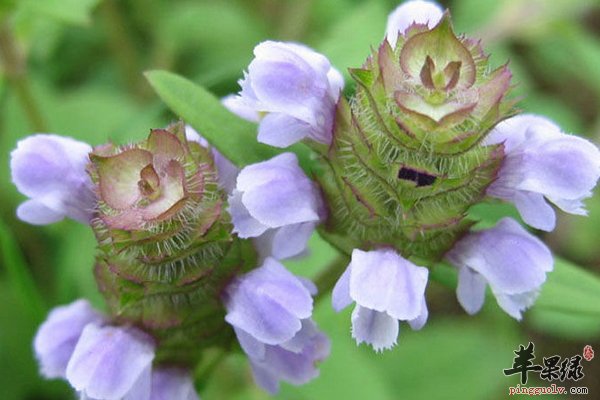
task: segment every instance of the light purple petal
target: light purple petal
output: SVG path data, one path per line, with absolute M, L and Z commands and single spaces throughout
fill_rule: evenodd
M 307 179 L 299 166 L 297 158 L 295 154 L 286 152 L 274 157 L 269 160 L 249 165 L 244 168 L 237 177 L 237 184 L 236 188 L 241 191 L 246 191 L 254 188 L 277 180 L 300 179 Z
M 93 149 L 88 145 L 70 138 L 47 134 L 37 134 L 26 138 L 18 142 L 17 147 L 11 154 L 11 167 L 12 179 L 20 192 L 33 199 L 34 203 L 27 204 L 20 209 L 19 216 L 23 216 L 26 221 L 31 221 L 38 224 L 58 221 L 57 215 L 63 215 L 87 224 L 90 220 L 95 203 L 95 197 L 92 190 L 92 183 L 86 171 L 89 152 Z
M 218 175 L 218 181 L 221 187 L 225 189 L 226 193 L 230 193 L 234 190 L 237 176 L 240 170 L 238 167 L 233 164 L 233 163 L 214 148 L 212 148 L 213 157 L 217 171 Z
M 443 9 L 437 3 L 426 1 L 415 0 L 405 2 L 395 9 L 388 17 L 386 32 L 387 39 L 391 46 L 395 47 L 397 40 L 399 34 L 404 34 L 407 28 L 414 23 L 423 24 L 427 24 L 430 29 L 437 24 L 443 15 Z
M 408 321 L 409 324 L 413 330 L 421 330 L 427 321 L 429 315 L 425 297 L 423 297 L 422 301 L 421 310 L 419 315 L 417 318 Z
M 398 255 L 395 251 L 388 249 L 376 250 L 367 252 L 355 249 L 352 254 L 350 280 L 350 296 L 361 306 L 377 311 L 384 312 L 393 317 L 400 320 L 412 320 L 419 316 L 428 276 L 428 268 L 418 267 Z
M 494 293 L 500 307 L 509 315 L 518 320 L 522 320 L 522 312 L 533 305 L 540 291 L 534 290 L 534 291 L 516 294 Z
M 179 368 L 157 367 L 152 373 L 152 386 L 150 400 L 200 400 L 197 394 L 189 371 Z
M 150 399 L 151 391 L 152 374 L 152 370 L 151 365 L 148 365 L 141 373 L 135 381 L 129 390 L 123 398 L 123 400 L 139 400 Z
M 478 312 L 483 306 L 485 298 L 485 291 L 487 284 L 485 278 L 481 275 L 468 267 L 460 267 L 458 274 L 458 283 L 456 291 L 458 300 L 462 307 L 467 313 L 472 315 Z
M 303 59 L 289 50 L 277 45 L 277 49 L 268 49 L 270 58 L 256 57 L 248 67 L 252 88 L 257 98 L 260 102 L 261 108 L 257 111 L 274 112 L 286 112 L 292 116 L 313 125 L 314 119 L 313 111 L 318 103 L 326 94 L 328 82 L 326 76 L 319 76 L 313 68 Z M 257 46 L 266 49 L 268 41 Z
M 517 301 L 519 305 L 525 304 L 532 305 L 528 302 L 531 296 L 525 296 L 527 301 L 522 300 L 524 294 L 537 291 L 545 281 L 547 272 L 551 271 L 553 267 L 553 260 L 549 249 L 538 239 L 529 233 L 513 220 L 509 218 L 504 218 L 493 228 L 469 234 L 460 240 L 447 255 L 448 260 L 454 265 L 460 269 L 467 267 L 481 275 L 490 286 L 497 299 L 506 296 Z M 459 275 L 466 287 L 459 289 L 459 295 L 464 296 L 461 302 L 467 311 L 474 310 L 479 303 L 479 299 L 482 283 L 478 281 L 472 281 Z M 514 316 L 515 312 L 509 314 Z
M 551 231 L 555 228 L 556 220 L 555 210 L 547 203 L 543 195 L 539 193 L 517 191 L 513 196 L 513 201 L 524 222 L 533 227 L 546 231 Z
M 391 348 L 395 345 L 399 331 L 399 323 L 397 319 L 390 316 L 386 313 L 377 311 L 362 307 L 357 304 L 352 314 L 352 337 L 355 338 L 358 344 L 365 342 L 371 345 L 376 351 L 380 351 Z
M 261 235 L 266 232 L 269 228 L 251 216 L 249 212 L 242 202 L 242 192 L 234 190 L 231 196 L 229 196 L 229 206 L 228 211 L 231 216 L 234 227 L 233 232 L 237 233 L 239 237 L 243 238 L 256 237 Z
M 226 105 L 235 113 L 247 119 L 258 120 L 261 116 L 258 140 L 277 147 L 286 147 L 306 137 L 328 145 L 331 141 L 333 121 L 336 103 L 343 87 L 343 79 L 339 71 L 332 67 L 326 57 L 305 46 L 295 43 L 265 41 L 254 48 L 255 57 L 249 66 L 248 71 L 239 82 L 242 89 L 239 96 L 226 98 Z
M 292 351 L 286 349 L 281 346 L 267 346 L 266 356 L 264 362 L 258 363 L 261 367 L 266 369 L 271 372 L 276 379 L 285 381 L 295 385 L 301 385 L 317 377 L 319 373 L 316 364 L 326 358 L 330 352 L 330 341 L 325 335 L 317 330 L 312 321 L 305 321 L 303 324 L 303 329 L 297 334 L 302 336 L 302 340 L 296 343 L 297 348 Z M 267 390 L 272 389 L 267 387 Z
M 537 238 L 529 233 L 516 222 L 509 218 L 504 218 L 493 228 L 469 234 L 457 243 L 451 253 L 456 254 L 460 257 L 461 264 L 468 266 L 485 277 L 492 288 L 496 288 L 505 293 L 514 294 L 530 291 L 541 286 L 546 278 L 546 273 L 552 270 L 553 264 L 553 258 L 548 248 Z
M 279 380 L 277 375 L 277 371 L 270 369 L 267 365 L 254 362 L 251 360 L 250 362 L 252 370 L 253 377 L 256 384 L 272 395 L 274 395 L 279 392 L 280 385 Z
M 248 333 L 261 342 L 269 344 L 279 344 L 291 339 L 301 328 L 300 320 L 310 317 L 312 310 L 312 298 L 307 288 L 293 275 L 274 259 L 268 258 L 261 267 L 248 273 L 232 284 L 227 290 L 228 299 L 226 301 L 227 314 L 225 318 L 228 323 Z
M 116 400 L 126 397 L 129 393 L 142 394 L 150 392 L 150 379 L 146 379 L 149 373 L 154 355 L 154 343 L 148 335 L 134 328 L 106 326 L 100 327 L 90 323 L 84 329 L 67 367 L 66 376 L 68 381 L 76 390 L 84 392 L 87 396 L 97 399 Z M 143 400 L 148 396 L 137 398 Z
M 308 241 L 314 231 L 316 223 L 311 222 L 295 224 L 284 226 L 280 228 L 272 229 L 255 239 L 255 243 L 258 243 L 259 254 L 266 256 L 270 255 L 275 258 L 281 260 L 297 256 L 306 250 Z
M 99 324 L 103 322 L 103 317 L 91 307 L 89 303 L 85 300 L 78 300 L 68 305 L 57 307 L 52 310 L 44 323 L 40 326 L 34 339 L 34 348 L 36 356 L 40 364 L 41 374 L 48 378 L 64 378 L 65 376 L 67 365 L 84 328 L 88 324 Z
M 505 153 L 512 153 L 526 141 L 528 140 L 528 131 L 531 126 L 537 126 L 545 131 L 552 137 L 560 137 L 560 130 L 553 121 L 541 116 L 532 114 L 521 114 L 502 121 L 495 126 L 483 140 L 484 145 L 498 144 L 503 143 Z
M 263 225 L 272 228 L 318 220 L 321 206 L 319 195 L 314 185 L 304 174 L 298 164 L 296 156 L 292 153 L 284 153 L 270 160 L 245 167 L 237 177 L 237 191 L 242 192 L 241 203 L 250 216 Z M 243 209 L 237 205 L 239 201 L 236 190 L 231 201 L 231 211 L 233 215 L 235 228 L 245 236 L 259 236 L 250 232 L 246 225 L 250 223 L 244 216 Z M 239 226 L 237 220 L 245 225 Z M 262 234 L 260 230 L 254 229 Z
M 258 340 L 248 333 L 243 330 L 238 328 L 234 326 L 233 328 L 239 343 L 244 352 L 253 360 L 262 361 L 265 359 L 266 349 L 266 344 Z
M 577 199 L 583 196 L 589 196 L 592 189 L 600 176 L 600 152 L 596 146 L 590 142 L 576 136 L 564 134 L 557 138 L 549 139 L 545 137 L 546 132 L 535 126 L 530 128 L 532 132 L 531 137 L 540 144 L 531 149 L 524 149 L 525 158 L 523 167 L 526 171 L 524 179 L 519 185 L 517 189 L 543 193 L 550 199 L 554 198 Z
M 49 201 L 48 197 L 45 199 L 31 199 L 24 202 L 19 205 L 16 211 L 17 217 L 23 221 L 35 225 L 44 225 L 49 224 L 63 220 L 65 216 L 63 213 L 55 211 L 56 207 L 50 208 L 46 205 Z M 54 199 L 49 200 L 54 204 L 58 202 Z
M 253 373 L 256 383 L 271 394 L 275 394 L 279 389 L 279 381 L 285 381 L 297 385 L 303 384 L 318 376 L 317 363 L 328 357 L 330 350 L 330 343 L 327 337 L 318 330 L 314 322 L 309 319 L 303 319 L 300 331 L 291 339 L 279 345 L 269 345 L 259 346 L 247 343 L 242 345 L 250 359 Z M 252 342 L 252 338 L 247 338 L 239 342 Z M 251 351 L 246 351 L 247 347 Z
M 289 146 L 297 142 L 310 135 L 313 128 L 309 123 L 300 120 L 294 117 L 281 113 L 270 113 L 264 117 L 260 124 L 257 139 L 258 141 L 275 147 L 284 148 Z
M 555 227 L 555 216 L 549 205 L 544 205 L 542 196 L 554 203 L 565 211 L 582 215 L 584 211 L 582 200 L 590 196 L 600 176 L 600 152 L 596 146 L 587 140 L 561 132 L 560 128 L 547 119 L 532 115 L 520 115 L 502 122 L 495 127 L 486 139 L 485 144 L 504 143 L 506 157 L 498 174 L 498 178 L 487 190 L 488 195 L 514 202 L 525 221 L 537 229 L 550 230 Z
M 231 94 L 226 96 L 221 99 L 222 104 L 230 111 L 240 117 L 251 122 L 259 122 L 259 115 L 257 111 L 242 97 L 238 95 Z
M 327 74 L 327 78 L 329 82 L 330 87 L 329 92 L 331 100 L 336 104 L 344 87 L 345 82 L 343 77 L 341 73 L 336 69 L 331 67 Z
M 348 267 L 341 276 L 334 287 L 332 293 L 332 305 L 334 310 L 338 312 L 345 308 L 353 302 L 352 298 L 350 296 L 350 279 L 351 269 L 352 268 Z

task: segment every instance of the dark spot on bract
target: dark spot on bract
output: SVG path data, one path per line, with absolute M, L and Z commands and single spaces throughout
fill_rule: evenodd
M 428 186 L 432 185 L 436 180 L 436 176 L 415 170 L 411 168 L 403 167 L 398 171 L 398 178 L 404 180 L 415 182 L 417 187 L 421 187 Z

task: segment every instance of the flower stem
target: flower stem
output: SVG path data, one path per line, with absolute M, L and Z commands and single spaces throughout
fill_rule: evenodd
M 47 131 L 47 126 L 34 98 L 26 74 L 25 61 L 17 49 L 14 37 L 10 28 L 8 18 L 5 18 L 0 24 L 0 58 L 6 75 L 10 84 L 14 90 L 20 104 L 24 111 L 31 126 L 35 131 L 42 132 Z
M 128 32 L 126 23 L 124 19 L 118 4 L 113 0 L 104 0 L 101 6 L 101 10 L 105 21 L 110 48 L 114 55 L 115 59 L 123 80 L 129 86 L 129 90 L 137 97 L 144 100 L 148 95 L 139 64 L 138 58 L 138 54 L 132 39 Z

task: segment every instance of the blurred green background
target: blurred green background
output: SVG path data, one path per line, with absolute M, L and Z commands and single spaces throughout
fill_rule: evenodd
M 163 126 L 176 118 L 152 91 L 141 73 L 149 69 L 165 69 L 179 73 L 221 96 L 238 91 L 237 81 L 252 57 L 253 46 L 265 39 L 301 41 L 326 54 L 339 70 L 359 66 L 383 37 L 387 15 L 399 2 L 394 1 L 322 0 L 187 1 L 181 0 L 0 0 L 0 399 L 68 399 L 74 396 L 65 382 L 41 380 L 31 349 L 34 332 L 51 307 L 85 296 L 102 308 L 91 271 L 95 251 L 92 231 L 70 220 L 44 227 L 34 227 L 16 220 L 15 207 L 24 199 L 10 182 L 9 155 L 17 140 L 35 132 L 54 132 L 97 145 L 112 140 L 120 144 L 145 138 L 150 128 Z M 489 297 L 482 312 L 471 318 L 461 310 L 452 291 L 433 281 L 428 286 L 429 321 L 422 331 L 412 332 L 403 324 L 397 348 L 379 355 L 351 340 L 349 311 L 335 314 L 326 295 L 316 308 L 316 320 L 333 340 L 332 356 L 321 366 L 321 377 L 300 389 L 284 384 L 278 399 L 503 399 L 518 380 L 504 376 L 501 369 L 510 367 L 517 344 L 534 340 L 539 364 L 542 356 L 579 354 L 586 343 L 600 351 L 600 193 L 588 201 L 589 218 L 559 215 L 558 229 L 542 236 L 559 258 L 539 299 L 520 324 L 510 318 Z M 566 130 L 600 143 L 600 4 L 595 0 L 455 0 L 442 2 L 452 13 L 456 30 L 481 39 L 496 66 L 509 60 L 522 110 L 550 116 Z M 264 399 L 269 397 L 253 385 L 245 358 L 233 355 L 222 362 L 209 376 L 199 376 L 200 395 L 205 399 Z M 308 259 L 288 263 L 295 272 L 313 278 L 336 254 L 315 236 L 311 242 L 312 254 Z M 574 385 L 589 387 L 590 398 L 600 398 L 600 358 L 583 364 L 586 377 Z M 516 214 L 511 206 L 480 206 L 472 213 L 488 223 L 506 214 Z M 530 380 L 532 386 L 545 384 Z

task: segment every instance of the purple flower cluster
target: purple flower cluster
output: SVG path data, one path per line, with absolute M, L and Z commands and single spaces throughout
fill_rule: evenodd
M 79 300 L 68 305 L 55 308 L 40 327 L 34 341 L 34 349 L 41 367 L 41 372 L 45 377 L 66 379 L 80 395 L 82 399 L 112 400 L 127 399 L 135 400 L 198 399 L 188 370 L 151 365 L 155 355 L 155 342 L 149 335 L 134 327 L 110 325 L 106 317 L 94 310 L 86 300 Z
M 555 213 L 548 201 L 570 214 L 586 214 L 581 200 L 589 197 L 600 176 L 600 152 L 594 144 L 582 138 L 564 133 L 552 122 L 539 116 L 524 115 L 512 117 L 498 124 L 487 136 L 484 145 L 503 143 L 505 156 L 496 179 L 487 191 L 487 195 L 514 203 L 526 223 L 535 228 L 549 231 L 555 227 Z M 330 112 L 322 117 L 325 122 L 334 119 L 331 93 L 325 84 L 331 76 L 328 62 L 322 57 L 306 57 L 306 48 L 299 50 L 297 44 L 265 42 L 257 47 L 256 56 L 245 79 L 240 82 L 242 88 L 236 103 L 245 105 L 243 112 L 272 113 L 260 121 L 258 140 L 283 148 L 306 136 L 329 145 L 332 135 L 331 124 L 320 125 L 319 134 L 308 133 L 310 124 L 301 129 L 298 121 L 317 110 Z M 467 312 L 476 313 L 483 304 L 486 285 L 490 286 L 501 308 L 514 318 L 520 319 L 523 311 L 532 305 L 553 265 L 551 253 L 543 243 L 513 220 L 506 217 L 493 228 L 468 233 L 446 254 L 446 260 L 458 269 L 459 282 L 457 290 L 458 300 Z M 352 334 L 358 343 L 367 342 L 377 350 L 391 347 L 396 342 L 399 320 L 407 321 L 415 329 L 422 327 L 428 317 L 424 294 L 428 276 L 427 269 L 413 264 L 393 249 L 384 247 L 368 251 L 354 248 L 350 264 L 333 291 L 333 306 L 338 311 L 353 302 L 357 303 L 352 315 Z M 260 174 L 253 165 L 244 168 L 240 175 L 248 179 L 238 180 L 235 193 L 246 192 L 250 180 L 256 197 L 269 210 L 268 226 L 284 230 L 311 216 L 322 215 L 317 206 L 321 201 L 316 198 L 306 201 L 306 195 L 319 196 L 314 189 L 307 190 L 307 178 L 298 170 L 295 176 L 278 173 L 282 160 L 274 159 L 260 164 Z M 443 11 L 436 3 L 418 0 L 404 3 L 389 15 L 386 33 L 387 40 L 394 47 L 398 39 L 413 25 L 432 27 L 442 18 Z M 256 236 L 264 231 L 262 227 L 254 232 L 246 228 L 248 214 L 256 221 L 261 219 L 256 212 L 241 212 L 235 205 L 239 198 L 233 197 L 231 206 L 236 228 L 247 236 Z M 262 185 L 262 175 L 277 183 L 277 191 Z M 306 231 L 294 240 L 304 243 Z M 306 204 L 311 204 L 313 212 L 308 214 Z M 341 83 L 329 87 L 340 88 Z M 246 200 L 246 211 L 251 204 Z
M 240 236 L 260 235 L 255 240 L 257 249 L 264 261 L 262 266 L 234 279 L 224 290 L 223 300 L 228 312 L 225 320 L 233 327 L 242 348 L 248 355 L 256 382 L 270 393 L 277 393 L 280 381 L 300 385 L 318 376 L 317 364 L 329 355 L 330 344 L 326 336 L 318 330 L 311 318 L 316 287 L 306 279 L 294 276 L 272 257 L 285 258 L 301 253 L 322 212 L 314 185 L 302 173 L 293 154 L 284 154 L 262 165 L 256 165 L 239 175 L 236 166 L 212 149 L 221 187 L 230 193 L 237 179 L 238 189 L 230 195 L 232 215 Z M 153 365 L 156 343 L 152 337 L 137 327 L 113 325 L 109 318 L 97 312 L 83 299 L 69 305 L 55 308 L 39 329 L 34 345 L 42 373 L 46 378 L 65 378 L 84 399 L 106 400 L 133 399 L 137 400 L 198 399 L 189 371 L 178 367 Z M 88 224 L 98 204 L 86 168 L 90 146 L 72 139 L 53 135 L 35 135 L 22 140 L 12 154 L 13 179 L 19 190 L 32 198 L 19 207 L 18 216 L 26 222 L 41 224 L 52 223 L 66 216 Z M 186 126 L 187 139 L 207 146 L 206 141 L 191 128 Z M 296 201 L 284 208 L 286 198 L 278 199 L 276 193 L 288 193 L 295 188 Z M 270 191 L 274 195 L 272 204 L 261 203 L 261 190 Z M 279 212 L 271 216 L 269 207 Z
M 238 238 L 252 238 L 260 259 L 260 266 L 234 278 L 220 293 L 226 312 L 225 321 L 232 327 L 240 345 L 250 361 L 255 381 L 270 393 L 278 392 L 280 381 L 300 385 L 318 376 L 317 363 L 329 356 L 330 342 L 312 320 L 314 284 L 289 272 L 278 260 L 301 255 L 317 225 L 327 219 L 327 206 L 318 186 L 304 174 L 294 153 L 283 153 L 271 159 L 239 169 L 212 149 L 220 185 L 228 195 L 228 210 Z M 154 363 L 157 341 L 139 328 L 117 324 L 91 308 L 86 301 L 81 300 L 53 310 L 40 328 L 33 344 L 44 377 L 66 379 L 84 399 L 198 399 L 189 370 Z M 501 122 L 485 137 L 484 145 L 502 144 L 504 156 L 495 180 L 487 189 L 487 196 L 512 202 L 528 226 L 548 231 L 554 230 L 556 215 L 550 203 L 571 214 L 585 214 L 583 200 L 590 196 L 600 176 L 600 151 L 592 142 L 562 132 L 554 123 L 537 115 L 520 115 Z M 241 117 L 258 122 L 258 141 L 278 147 L 287 147 L 303 139 L 327 146 L 332 143 L 336 106 L 344 83 L 341 75 L 324 56 L 300 44 L 267 41 L 256 46 L 255 57 L 240 83 L 241 93 L 223 100 L 227 107 Z M 366 248 L 353 248 L 350 263 L 333 288 L 332 305 L 337 312 L 355 302 L 351 318 L 353 338 L 380 351 L 396 345 L 400 321 L 405 321 L 414 329 L 421 329 L 429 318 L 425 294 L 430 270 L 416 264 L 398 250 L 384 243 Z M 532 305 L 553 266 L 552 254 L 546 245 L 511 218 L 504 218 L 492 228 L 470 231 L 460 238 L 444 256 L 458 271 L 457 300 L 470 315 L 479 311 L 483 304 L 487 285 L 501 308 L 512 317 L 521 320 L 523 311 Z M 88 224 L 99 202 L 86 169 L 91 146 L 61 136 L 38 134 L 20 141 L 11 156 L 12 181 L 28 199 L 16 211 L 21 220 L 34 224 L 49 224 L 67 217 Z M 418 0 L 402 4 L 389 17 L 385 36 L 392 48 L 414 24 L 432 28 L 442 19 L 443 10 L 435 3 Z M 208 145 L 192 128 L 185 129 L 188 140 Z
M 329 355 L 330 344 L 326 336 L 318 331 L 315 324 L 311 319 L 313 304 L 312 295 L 316 294 L 316 288 L 313 283 L 305 279 L 296 277 L 275 260 L 267 257 L 263 265 L 232 282 L 226 291 L 227 322 L 233 326 L 240 345 L 249 357 L 255 379 L 260 386 L 271 393 L 276 393 L 279 389 L 279 380 L 298 385 L 305 383 L 317 376 L 316 362 L 321 361 Z

